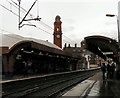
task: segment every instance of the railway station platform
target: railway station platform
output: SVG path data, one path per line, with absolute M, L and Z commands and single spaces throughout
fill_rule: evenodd
M 120 97 L 120 80 L 112 79 L 107 79 L 103 80 L 102 77 L 102 72 L 98 71 L 100 72 L 98 72 L 93 76 L 81 82 L 68 91 L 64 92 L 64 95 L 63 93 L 59 95 L 61 95 L 60 97 L 58 94 L 59 98 L 71 97 L 69 98 L 120 98 L 119 95 Z M 19 77 L 14 77 L 14 79 L 10 80 L 3 80 L 3 82 L 12 81 L 22 79 Z M 30 77 L 26 77 L 26 80 L 28 78 L 32 78 Z M 25 78 L 21 78 L 24 79 L 25 79 Z
M 112 79 L 107 79 L 103 80 L 102 77 L 102 73 L 100 72 L 98 73 L 84 81 L 79 84 L 65 93 L 66 94 L 63 94 L 61 98 L 67 97 L 74 98 L 120 98 L 119 95 L 120 97 L 120 80 Z

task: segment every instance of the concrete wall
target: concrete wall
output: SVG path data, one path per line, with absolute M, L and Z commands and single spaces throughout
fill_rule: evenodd
M 0 54 L 4 54 L 8 53 L 9 49 L 9 47 L 0 47 Z

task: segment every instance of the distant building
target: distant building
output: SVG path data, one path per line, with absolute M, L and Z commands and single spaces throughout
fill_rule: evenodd
M 71 45 L 69 43 L 68 48 L 66 44 L 65 45 L 63 49 L 64 51 L 70 54 L 72 54 L 73 57 L 76 57 L 81 59 L 79 60 L 77 65 L 77 69 L 87 69 L 94 66 L 89 66 L 91 65 L 96 65 L 96 55 L 92 53 L 84 48 L 85 46 L 83 41 L 82 40 L 81 45 L 83 47 L 77 47 L 77 45 L 76 43 L 74 47 L 69 46 Z

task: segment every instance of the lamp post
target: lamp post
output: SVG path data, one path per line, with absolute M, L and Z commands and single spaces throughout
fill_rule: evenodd
M 116 74 L 118 79 L 120 79 L 120 32 L 119 28 L 120 24 L 119 26 L 119 20 L 117 15 L 111 14 L 106 14 L 107 17 L 116 17 L 117 19 L 117 23 L 118 35 L 118 56 L 117 69 L 117 74 Z

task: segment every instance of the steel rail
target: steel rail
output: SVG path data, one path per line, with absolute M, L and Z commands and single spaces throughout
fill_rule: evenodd
M 98 71 L 99 71 L 99 68 L 95 69 L 82 71 L 75 71 L 62 73 L 56 74 L 47 75 L 39 77 L 20 80 L 7 82 L 3 82 L 2 85 L 3 93 L 3 97 L 6 98 L 6 97 L 8 98 L 12 96 L 17 97 L 34 96 L 36 95 L 43 96 L 47 97 L 52 96 L 56 93 L 68 87 L 89 77 Z M 53 87 L 54 89 L 56 91 L 53 91 Z M 47 89 L 47 93 L 46 91 Z

